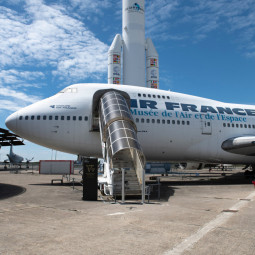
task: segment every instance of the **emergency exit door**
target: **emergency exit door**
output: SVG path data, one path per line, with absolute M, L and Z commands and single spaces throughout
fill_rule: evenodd
M 201 130 L 203 135 L 211 135 L 212 133 L 212 123 L 211 119 L 202 119 L 201 122 Z

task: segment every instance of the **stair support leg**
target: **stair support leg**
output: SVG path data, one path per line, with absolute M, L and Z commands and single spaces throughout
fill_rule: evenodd
M 125 170 L 126 169 L 122 168 L 122 201 L 123 205 L 125 202 Z

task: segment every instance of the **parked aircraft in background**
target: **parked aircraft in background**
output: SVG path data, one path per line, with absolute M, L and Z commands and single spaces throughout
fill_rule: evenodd
M 20 156 L 14 153 L 13 150 L 13 146 L 24 145 L 23 140 L 18 136 L 12 133 L 5 129 L 0 128 L 0 147 L 3 146 L 10 146 L 10 150 L 9 154 L 7 154 L 9 161 L 7 160 L 4 161 L 5 165 L 5 168 L 7 168 L 7 164 L 19 165 L 21 168 L 21 164 L 24 159 Z
M 13 145 L 10 145 L 10 152 L 11 153 L 7 154 L 9 160 L 9 164 L 10 163 L 14 165 L 19 165 L 21 169 L 21 164 L 24 159 L 23 157 L 18 155 L 14 153 L 13 152 Z

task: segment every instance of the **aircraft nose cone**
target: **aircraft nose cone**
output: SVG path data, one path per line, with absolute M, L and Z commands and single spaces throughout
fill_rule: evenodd
M 7 126 L 7 128 L 14 132 L 16 132 L 17 128 L 17 113 L 15 113 L 11 114 L 5 121 L 5 125 Z

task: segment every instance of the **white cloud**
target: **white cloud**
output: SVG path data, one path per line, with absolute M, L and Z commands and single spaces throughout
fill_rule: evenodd
M 167 39 L 166 33 L 170 35 L 169 30 L 170 26 L 169 21 L 179 5 L 179 2 L 176 0 L 169 1 L 165 0 L 155 0 L 147 3 L 146 8 L 146 32 L 149 36 L 153 36 L 154 37 Z
M 236 39 L 235 43 L 243 50 L 244 54 L 251 57 L 255 55 L 254 43 L 255 39 L 255 4 L 254 0 L 234 0 L 230 1 L 226 0 L 193 0 L 189 1 L 183 0 L 176 1 L 176 0 L 169 1 L 163 0 L 155 0 L 148 3 L 146 11 L 146 22 L 148 35 L 161 40 L 175 40 L 176 38 L 185 39 L 188 43 L 189 41 L 198 42 L 210 36 L 210 33 L 217 30 L 223 33 L 230 33 L 234 35 Z
M 0 98 L 0 111 L 5 110 L 7 110 L 13 112 L 19 110 L 21 108 L 23 107 L 21 106 L 15 102 L 14 102 L 10 100 L 1 100 Z
M 247 31 L 251 29 L 254 31 L 251 37 L 254 37 L 255 33 L 255 2 L 252 0 L 234 0 L 230 1 L 226 0 L 220 0 L 216 1 L 212 0 L 194 0 L 192 6 L 186 6 L 182 9 L 184 13 L 182 22 L 189 22 L 195 24 L 196 28 L 193 32 L 195 36 L 203 34 L 205 37 L 211 32 L 217 29 L 221 29 L 227 32 L 237 32 L 241 35 L 244 35 Z
M 0 61 L 0 67 L 3 68 L 10 66 L 22 67 L 25 65 L 40 67 L 46 67 L 51 68 L 53 74 L 57 75 L 67 79 L 82 79 L 86 78 L 91 74 L 106 73 L 107 67 L 107 54 L 108 46 L 100 41 L 86 28 L 82 22 L 67 15 L 60 9 L 45 5 L 41 0 L 32 1 L 26 0 L 25 11 L 22 15 L 14 11 L 0 6 L 0 37 L 1 45 L 0 52 L 1 56 Z
M 41 99 L 39 96 L 35 96 L 30 93 L 26 93 L 26 88 L 29 87 L 38 88 L 42 84 L 35 83 L 35 80 L 44 79 L 44 74 L 41 72 L 19 71 L 12 69 L 8 70 L 0 70 L 0 100 L 1 102 L 0 109 L 3 110 L 15 111 L 30 104 L 40 100 Z
M 79 9 L 83 14 L 92 13 L 98 13 L 103 14 L 102 9 L 107 8 L 111 6 L 111 1 L 109 0 L 96 0 L 98 1 L 92 0 L 69 0 L 71 7 L 74 8 Z
M 11 69 L 7 70 L 1 70 L 0 73 L 0 84 L 8 84 L 15 88 L 23 86 L 26 87 L 28 86 L 27 82 L 36 81 L 34 80 L 40 79 L 44 79 L 45 77 L 45 76 L 42 72 L 34 71 L 19 71 L 15 69 Z M 33 86 L 35 85 L 33 84 L 32 84 Z
M 61 80 L 65 84 L 71 82 L 81 81 L 89 77 L 97 79 L 106 74 L 107 68 L 107 56 L 108 46 L 96 38 L 94 34 L 86 28 L 85 24 L 80 21 L 79 17 L 73 17 L 68 13 L 68 9 L 73 8 L 79 8 L 82 12 L 90 13 L 95 12 L 100 14 L 101 8 L 107 8 L 109 4 L 109 0 L 95 1 L 88 0 L 82 1 L 72 0 L 66 5 L 62 5 L 58 4 L 48 5 L 42 0 L 22 0 L 18 1 L 6 1 L 5 6 L 0 6 L 0 39 L 1 43 L 0 52 L 0 98 L 1 102 L 0 109 L 14 111 L 41 99 L 39 91 L 35 97 L 34 92 L 27 87 L 40 88 L 48 81 L 50 77 L 56 81 L 56 87 Z M 41 70 L 45 70 L 44 74 Z
M 14 98 L 12 99 L 23 101 L 27 103 L 34 103 L 40 100 L 40 98 L 38 96 L 28 95 L 22 92 L 19 92 L 10 88 L 11 87 L 4 87 L 0 85 L 0 96 L 9 97 Z
M 7 87 L 2 85 L 0 85 L 0 111 L 5 110 L 12 111 L 16 111 L 20 109 L 38 101 L 42 99 L 38 96 L 36 96 L 19 91 L 21 90 L 17 91 L 16 89 L 12 89 L 11 87 Z

